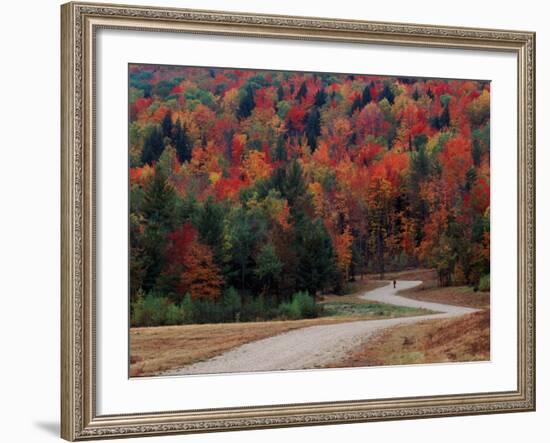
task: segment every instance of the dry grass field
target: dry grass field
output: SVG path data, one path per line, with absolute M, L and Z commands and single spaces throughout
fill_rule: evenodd
M 429 320 L 409 325 L 404 325 L 384 330 L 350 355 L 346 359 L 330 367 L 355 367 L 449 362 L 464 361 L 485 361 L 490 359 L 490 314 L 488 309 L 458 318 L 441 320 Z

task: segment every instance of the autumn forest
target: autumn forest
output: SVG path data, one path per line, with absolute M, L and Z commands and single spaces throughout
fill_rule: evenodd
M 382 279 L 385 273 L 420 267 L 436 269 L 439 286 L 463 285 L 486 290 L 489 283 L 490 195 L 490 83 L 486 81 L 393 77 L 377 75 L 291 72 L 131 64 L 129 70 L 130 296 L 132 326 L 316 317 L 316 298 L 324 294 L 347 294 L 350 284 L 376 272 Z

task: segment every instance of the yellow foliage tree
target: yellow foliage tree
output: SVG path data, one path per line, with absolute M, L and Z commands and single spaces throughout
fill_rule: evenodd
M 349 277 L 349 271 L 352 260 L 352 248 L 353 236 L 350 227 L 346 226 L 341 234 L 337 235 L 334 242 L 334 245 L 337 258 L 337 264 L 338 268 L 345 278 L 345 281 L 348 281 Z
M 266 156 L 264 152 L 259 151 L 255 150 L 248 151 L 248 153 L 246 158 L 243 163 L 244 167 L 244 171 L 246 175 L 250 180 L 253 183 L 258 180 L 267 178 L 271 175 L 272 167 L 270 163 L 266 160 Z

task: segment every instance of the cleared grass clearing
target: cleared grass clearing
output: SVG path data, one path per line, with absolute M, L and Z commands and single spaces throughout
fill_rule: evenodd
M 339 301 L 323 303 L 324 315 L 329 316 L 356 317 L 354 316 L 369 317 L 375 317 L 379 319 L 386 318 L 404 317 L 431 314 L 433 312 L 426 309 L 405 307 L 385 304 L 363 300 L 360 302 L 352 299 L 351 301 Z
M 157 375 L 167 370 L 181 367 L 211 358 L 240 345 L 289 331 L 310 326 L 331 324 L 355 321 L 400 317 L 426 314 L 430 311 L 420 309 L 406 308 L 363 300 L 351 295 L 349 296 L 329 296 L 322 304 L 326 312 L 325 316 L 313 319 L 295 320 L 282 320 L 258 322 L 209 324 L 137 328 L 130 328 L 130 377 Z
M 476 361 L 486 361 L 490 359 L 490 315 L 489 310 L 485 310 L 454 319 L 436 320 L 428 320 L 413 324 L 394 327 L 382 331 L 342 361 L 334 364 L 329 367 L 356 367 L 411 364 Z

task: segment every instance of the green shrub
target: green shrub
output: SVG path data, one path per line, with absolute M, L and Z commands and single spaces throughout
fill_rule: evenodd
M 262 320 L 266 318 L 265 311 L 264 296 L 259 296 L 254 298 L 250 297 L 244 301 L 242 305 L 240 319 L 243 321 L 257 321 Z
M 137 300 L 131 303 L 130 312 L 130 322 L 131 326 L 141 326 L 143 314 L 142 313 L 142 307 L 143 299 L 140 295 L 137 299 Z
M 279 312 L 278 307 L 275 303 L 274 298 L 270 297 L 265 298 L 262 294 L 256 297 L 247 296 L 243 297 L 240 313 L 240 321 L 255 321 L 268 320 L 276 318 L 279 316 Z
M 296 305 L 295 309 L 300 313 L 300 318 L 314 318 L 318 316 L 317 306 L 313 297 L 306 291 L 303 292 L 299 292 L 293 295 L 292 301 L 292 305 Z
M 190 293 L 186 293 L 181 303 L 182 318 L 182 322 L 185 323 L 190 324 L 188 323 L 193 323 L 193 304 Z
M 295 319 L 296 317 L 296 312 L 294 312 L 292 308 L 292 304 L 289 302 L 285 302 L 287 303 L 281 303 L 278 308 L 278 317 L 279 317 L 283 319 Z
M 478 288 L 481 291 L 485 292 L 489 292 L 490 290 L 490 274 L 485 274 L 487 275 L 482 276 L 479 281 Z
M 159 326 L 167 324 L 177 324 L 178 320 L 180 317 L 179 308 L 171 302 L 168 298 L 159 296 L 150 293 L 143 297 L 139 297 L 131 306 L 131 326 Z
M 223 322 L 224 318 L 223 307 L 221 303 L 217 303 L 213 301 L 209 300 L 201 300 L 200 299 L 192 301 L 192 313 L 193 323 L 201 324 L 210 323 L 218 323 Z
M 150 293 L 146 295 L 138 294 L 137 300 L 131 303 L 131 325 L 148 327 L 153 326 L 188 324 L 220 323 L 225 322 L 270 320 L 275 318 L 294 319 L 313 318 L 319 316 L 321 307 L 316 304 L 314 299 L 307 291 L 294 293 L 290 303 L 283 303 L 277 306 L 274 298 L 261 295 L 257 297 L 245 296 L 244 301 L 236 289 L 230 287 L 224 293 L 222 298 L 216 301 L 199 299 L 193 301 L 189 294 L 185 295 L 179 304 L 173 302 L 170 298 Z
M 240 318 L 241 304 L 241 298 L 238 292 L 235 288 L 231 287 L 224 292 L 222 301 L 225 321 L 235 321 Z
M 319 314 L 319 308 L 316 304 L 314 298 L 306 291 L 295 293 L 292 297 L 292 301 L 289 303 L 282 303 L 279 307 L 278 312 L 280 317 L 288 319 L 316 318 Z
M 167 307 L 165 320 L 164 324 L 169 325 L 178 325 L 183 323 L 183 317 L 184 319 L 183 310 L 179 307 L 171 302 Z

